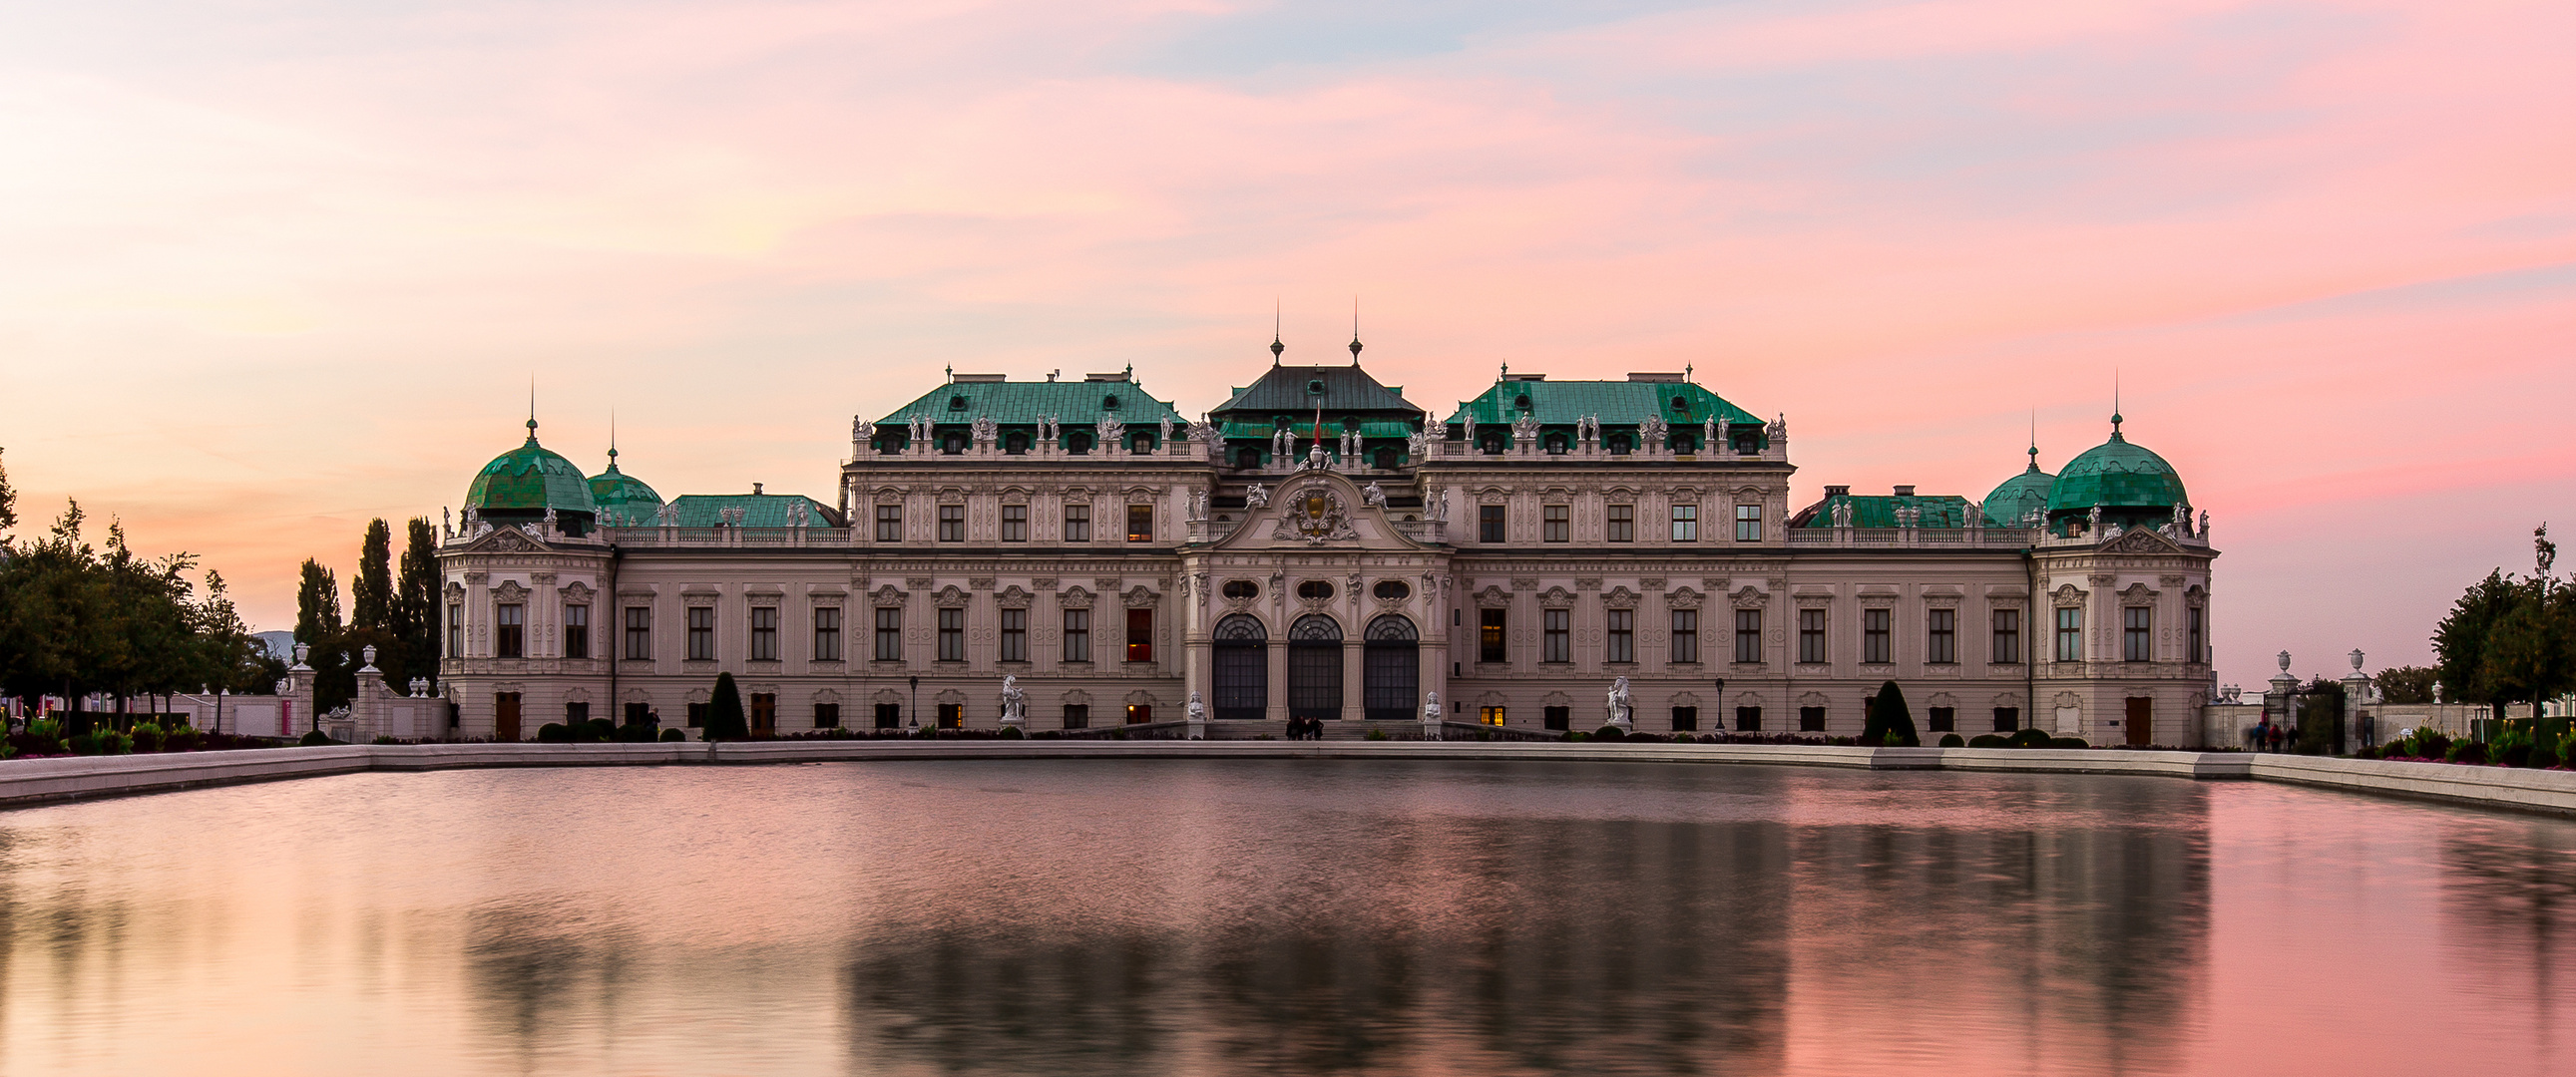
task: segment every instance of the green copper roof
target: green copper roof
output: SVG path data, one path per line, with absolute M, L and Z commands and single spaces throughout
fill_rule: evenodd
M 610 464 L 603 474 L 591 477 L 587 482 L 604 523 L 612 521 L 621 525 L 642 525 L 654 522 L 653 510 L 662 504 L 662 498 L 648 485 L 621 472 L 615 461 L 616 450 L 610 449 Z
M 762 494 L 682 495 L 669 502 L 678 513 L 677 527 L 712 527 L 727 523 L 722 514 L 723 509 L 739 508 L 744 511 L 738 526 L 752 528 L 791 526 L 790 505 L 803 503 L 807 510 L 806 527 L 830 527 L 840 525 L 838 513 L 825 504 L 802 495 Z M 644 523 L 649 526 L 656 521 L 649 518 Z
M 2034 447 L 2029 450 L 2031 458 L 2024 472 L 2007 479 L 1985 498 L 1981 506 L 1985 519 L 1993 526 L 2019 526 L 2028 514 L 2047 507 L 2050 489 L 2056 477 L 2039 469 L 2036 462 L 2038 450 Z
M 2047 506 L 2051 512 L 2085 512 L 2097 504 L 2107 507 L 2168 510 L 2189 500 L 2178 474 L 2165 460 L 2146 448 L 2127 442 L 2117 428 L 2120 420 L 2116 415 L 2110 439 L 2069 461 L 2050 487 Z
M 1695 383 L 1630 381 L 1530 381 L 1506 379 L 1452 413 L 1449 422 L 1460 428 L 1471 413 L 1478 424 L 1508 424 L 1525 412 L 1535 415 L 1542 425 L 1574 426 L 1585 415 L 1595 416 L 1604 427 L 1637 425 L 1651 414 L 1658 414 L 1673 428 L 1702 427 L 1711 415 L 1728 424 L 1760 425 L 1763 421 Z
M 484 467 L 469 487 L 464 503 L 488 515 L 492 511 L 541 513 L 548 508 L 564 512 L 596 513 L 596 506 L 589 484 L 579 468 L 563 456 L 540 447 L 536 434 L 537 423 L 532 418 L 528 423 L 529 434 L 523 446 L 495 458 Z
M 1421 415 L 1424 410 L 1403 398 L 1401 387 L 1384 386 L 1357 364 L 1306 366 L 1274 365 L 1250 386 L 1235 389 L 1233 396 L 1211 414 L 1223 423 L 1256 428 L 1255 436 L 1266 436 L 1278 414 L 1302 417 L 1311 426 L 1313 414 L 1320 405 L 1329 425 L 1345 415 L 1358 414 L 1365 420 L 1389 421 Z
M 967 424 L 984 415 L 1005 426 L 1036 426 L 1041 416 L 1051 416 L 1065 428 L 1092 427 L 1104 416 L 1114 415 L 1130 427 L 1152 427 L 1168 416 L 1178 425 L 1183 417 L 1168 403 L 1152 396 L 1132 381 L 1083 381 L 1019 382 L 951 381 L 876 420 L 880 426 L 904 427 L 914 416 L 927 417 L 934 425 Z
M 1966 497 L 1952 495 L 1859 495 L 1837 494 L 1829 496 L 1795 515 L 1791 526 L 1810 528 L 1831 528 L 1834 524 L 1832 508 L 1838 503 L 1848 502 L 1852 506 L 1851 526 L 1858 528 L 1894 528 L 1898 526 L 1895 510 L 1904 508 L 1920 510 L 1920 516 L 1913 526 L 1925 528 L 1961 528 L 1965 526 Z

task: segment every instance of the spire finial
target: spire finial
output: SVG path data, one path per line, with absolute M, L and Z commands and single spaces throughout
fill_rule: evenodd
M 1353 366 L 1357 366 L 1363 346 L 1359 336 L 1358 323 L 1358 301 L 1355 295 L 1353 304 L 1354 335 L 1348 347 L 1352 355 Z
M 610 470 L 615 471 L 618 452 L 616 445 L 616 421 L 614 409 L 612 407 L 609 444 L 607 452 Z
M 525 424 L 528 430 L 528 443 L 532 445 L 537 443 L 536 432 L 538 428 L 538 422 L 536 416 L 536 379 L 532 373 L 531 379 L 529 417 Z
M 1281 304 L 1275 299 L 1274 306 L 1274 339 L 1270 347 L 1275 366 L 1280 364 L 1281 356 L 1284 351 L 1284 345 L 1281 340 Z
M 2029 456 L 2028 470 L 2032 472 L 2038 472 L 2036 461 L 2039 452 L 2036 446 L 2036 431 L 2035 408 L 2031 410 L 2030 423 L 2030 443 L 2027 451 Z
M 2114 411 L 2111 417 L 2111 423 L 2113 427 L 2112 435 L 2114 439 L 2119 439 L 2121 435 L 2120 427 L 2123 421 L 2120 405 L 2120 396 L 2119 373 L 2115 367 L 2115 388 Z

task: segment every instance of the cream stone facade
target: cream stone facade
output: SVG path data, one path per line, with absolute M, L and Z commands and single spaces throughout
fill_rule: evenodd
M 1538 731 L 1602 726 L 1612 681 L 1627 677 L 1639 731 L 1858 734 L 1868 697 L 1895 680 L 1926 737 L 2035 727 L 2100 743 L 2205 744 L 2212 549 L 2169 467 L 2117 435 L 2052 477 L 2032 466 L 1984 499 L 1837 488 L 1793 511 L 1787 421 L 1758 419 L 1679 375 L 1636 375 L 1626 382 L 1558 382 L 1509 373 L 1441 420 L 1370 377 L 1353 364 L 1274 365 L 1222 406 L 1191 422 L 1123 374 L 1031 383 L 963 375 L 878 419 L 859 418 L 832 502 L 763 492 L 664 500 L 616 468 L 591 479 L 530 439 L 485 468 L 442 550 L 449 622 L 441 689 L 458 706 L 449 738 L 527 739 L 541 722 L 604 718 L 689 728 L 721 672 L 735 676 L 758 734 L 1000 724 L 1002 677 L 1017 678 L 1029 732 L 1183 720 L 1197 698 L 1215 738 L 1274 734 L 1293 716 L 1406 732 L 1435 692 L 1449 719 Z

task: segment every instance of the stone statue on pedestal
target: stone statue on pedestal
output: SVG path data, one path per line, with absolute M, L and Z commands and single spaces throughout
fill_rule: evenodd
M 1267 508 L 1269 497 L 1266 489 L 1261 483 L 1254 483 L 1246 491 L 1246 507 L 1254 509 Z
M 1628 678 L 1623 676 L 1617 678 L 1609 690 L 1607 698 L 1608 719 L 1607 724 L 1618 727 L 1624 732 L 1633 730 L 1633 698 Z
M 1002 708 L 1001 723 L 1006 727 L 1019 727 L 1025 724 L 1025 692 L 1017 687 L 1015 675 L 1005 675 L 1000 694 Z
M 1373 480 L 1362 489 L 1363 504 L 1382 508 L 1387 505 L 1387 497 L 1379 483 Z
M 1187 720 L 1193 723 L 1205 722 L 1208 718 L 1208 709 L 1203 700 L 1199 691 L 1193 689 L 1185 708 L 1185 715 Z

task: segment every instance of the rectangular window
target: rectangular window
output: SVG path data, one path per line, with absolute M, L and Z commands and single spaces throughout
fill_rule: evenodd
M 841 634 L 842 628 L 842 610 L 838 607 L 818 607 L 813 612 L 814 622 L 812 661 L 835 662 L 842 660 Z
M 1863 610 L 1863 651 L 1861 661 L 1866 664 L 1884 664 L 1892 662 L 1891 611 L 1884 609 Z
M 1566 706 L 1551 706 L 1543 708 L 1543 728 L 1552 731 L 1564 731 L 1570 729 L 1570 716 L 1571 708 Z
M 569 659 L 588 659 L 591 655 L 589 631 L 590 627 L 589 619 L 590 607 L 586 605 L 568 605 L 563 608 L 563 657 Z
M 1992 661 L 1997 664 L 2017 664 L 2021 662 L 2021 611 L 2013 609 L 2000 609 L 1992 612 Z
M 1605 610 L 1607 635 L 1604 661 L 1611 663 L 1635 663 L 1634 632 L 1634 611 L 1626 609 Z
M 1697 533 L 1697 505 L 1675 505 L 1670 508 L 1671 518 L 1671 541 L 1678 543 L 1695 542 Z
M 1154 507 L 1149 504 L 1132 504 L 1127 506 L 1127 541 L 1131 543 L 1151 543 L 1154 539 Z
M 1499 663 L 1508 661 L 1506 645 L 1507 609 L 1481 609 L 1479 631 L 1479 662 Z
M 1671 631 L 1670 662 L 1678 664 L 1693 664 L 1699 662 L 1698 631 L 1699 611 L 1690 609 L 1677 609 L 1670 611 Z
M 880 729 L 891 729 L 900 728 L 902 724 L 902 703 L 879 703 L 874 705 L 874 727 Z
M 965 660 L 965 610 L 961 608 L 942 608 L 937 611 L 937 646 L 936 657 L 937 661 L 950 661 L 961 662 Z
M 1063 634 L 1063 661 L 1085 663 L 1091 662 L 1091 611 L 1087 609 L 1067 609 L 1062 612 Z
M 963 542 L 965 538 L 965 507 L 961 505 L 939 505 L 937 511 L 937 542 Z
M 1624 543 L 1634 541 L 1634 505 L 1610 505 L 1606 507 L 1605 524 L 1605 541 Z
M 1926 662 L 1932 664 L 1956 664 L 1958 660 L 1956 642 L 1956 610 L 1934 609 L 1927 612 Z
M 651 646 L 651 607 L 635 606 L 624 610 L 625 658 L 631 660 L 648 660 L 652 657 Z
M 2123 608 L 2123 659 L 2130 662 L 2143 662 L 2152 660 L 2152 607 L 2133 606 Z
M 874 609 L 874 637 L 873 656 L 876 661 L 899 661 L 903 660 L 902 611 L 900 607 L 886 607 Z
M 964 704 L 937 704 L 935 722 L 937 728 L 948 729 L 963 729 Z
M 1004 542 L 1027 542 L 1028 509 L 1027 505 L 1005 505 L 1001 507 L 1000 528 L 1000 540 Z
M 902 507 L 898 504 L 880 504 L 875 506 L 875 541 L 887 543 L 899 542 L 903 540 Z
M 841 725 L 839 703 L 815 703 L 814 726 L 819 729 L 837 728 Z
M 2187 654 L 2186 661 L 2194 663 L 2203 663 L 2207 661 L 2205 649 L 2205 610 L 2201 607 L 2195 606 L 2187 608 Z
M 691 728 L 697 728 L 704 725 L 710 704 L 706 702 L 691 702 L 686 704 L 686 725 Z
M 1735 539 L 1740 542 L 1759 542 L 1762 538 L 1762 506 L 1755 504 L 1740 504 L 1735 507 Z
M 567 725 L 576 725 L 586 723 L 589 719 L 588 702 L 567 702 L 565 706 Z
M 1994 732 L 2009 733 L 2018 731 L 2020 724 L 2018 707 L 1996 707 L 1992 712 Z
M 1004 662 L 1028 662 L 1027 641 L 1027 611 L 1023 609 L 1005 609 L 999 611 L 999 643 L 996 660 Z
M 524 604 L 500 604 L 496 609 L 495 658 L 524 658 Z
M 1152 662 L 1154 656 L 1153 641 L 1154 611 L 1150 609 L 1131 609 L 1126 612 L 1126 646 L 1125 659 L 1129 662 Z
M 750 633 L 748 658 L 752 661 L 777 661 L 779 657 L 778 644 L 778 608 L 769 606 L 752 607 L 749 612 L 749 627 Z
M 1070 730 L 1089 728 L 1089 704 L 1067 704 L 1063 706 L 1062 728 Z
M 1826 708 L 1820 706 L 1799 708 L 1800 732 L 1823 732 L 1826 727 Z
M 629 725 L 658 724 L 658 720 L 653 714 L 650 704 L 641 702 L 630 702 L 623 705 L 624 722 Z
M 451 657 L 463 657 L 463 642 L 464 624 L 462 604 L 451 603 L 447 607 L 446 623 L 447 633 L 446 656 Z
M 1764 660 L 1762 633 L 1763 611 L 1758 609 L 1735 610 L 1734 654 L 1733 659 L 1736 663 L 1757 664 Z
M 1502 726 L 1506 724 L 1506 708 L 1502 706 L 1481 706 L 1478 710 L 1478 719 L 1481 724 L 1489 726 Z
M 1819 664 L 1828 662 L 1827 625 L 1827 611 L 1820 609 L 1801 609 L 1799 613 L 1799 661 L 1803 663 Z
M 2078 607 L 2067 607 L 2056 610 L 2056 660 L 2061 661 L 2079 661 L 2083 659 L 2082 620 L 2082 610 Z
M 1507 541 L 1506 518 L 1506 507 L 1501 505 L 1479 505 L 1479 541 L 1485 543 L 1503 543 Z
M 1570 541 L 1570 506 L 1562 505 L 1543 506 L 1543 541 L 1551 543 L 1565 543 Z
M 1542 610 L 1543 634 L 1543 662 L 1556 663 L 1566 663 L 1571 661 L 1570 635 L 1570 610 L 1560 609 Z
M 1676 732 L 1695 732 L 1698 728 L 1698 708 L 1694 706 L 1676 706 L 1671 709 L 1671 729 Z
M 1741 732 L 1759 732 L 1762 728 L 1762 709 L 1757 706 L 1740 706 L 1735 709 L 1735 730 Z
M 693 661 L 711 661 L 715 659 L 715 610 L 711 607 L 688 607 L 686 614 L 686 659 Z
M 1150 704 L 1129 704 L 1125 709 L 1125 718 L 1126 724 L 1146 724 L 1152 721 L 1152 708 Z
M 1069 504 L 1064 507 L 1063 526 L 1063 541 L 1069 543 L 1090 542 L 1091 505 L 1083 504 Z
M 1936 733 L 1950 733 L 1956 731 L 1955 707 L 1930 707 L 1928 711 L 1928 731 Z

